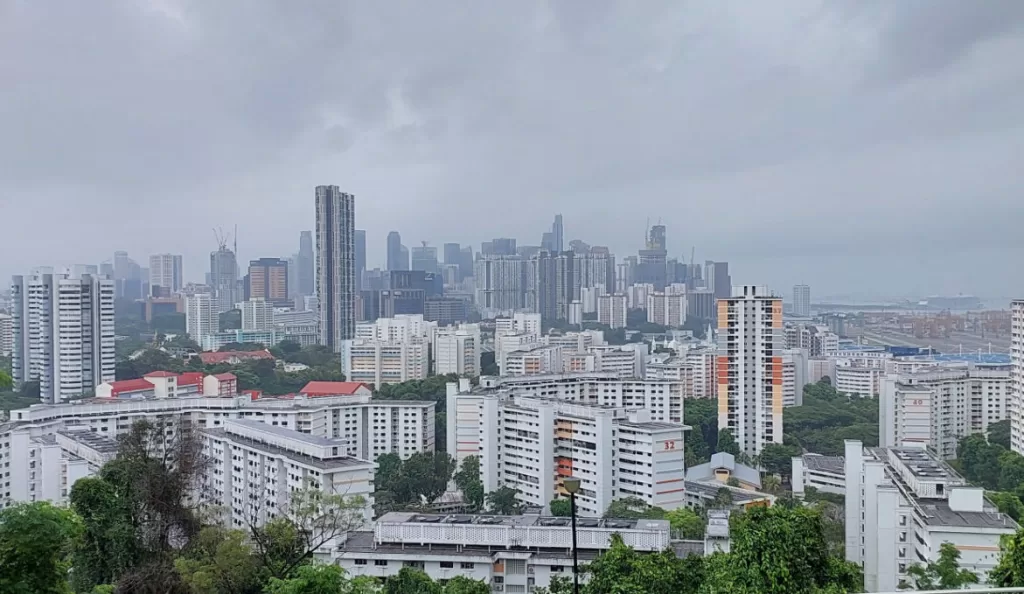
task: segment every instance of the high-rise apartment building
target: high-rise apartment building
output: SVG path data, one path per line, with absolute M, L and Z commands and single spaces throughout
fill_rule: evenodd
M 627 296 L 623 294 L 612 294 L 608 295 L 602 295 L 597 298 L 598 322 L 607 325 L 612 329 L 625 328 L 626 324 L 628 307 L 627 306 Z
M 662 292 L 655 292 L 647 295 L 647 302 L 646 306 L 648 322 L 669 327 L 680 327 L 685 324 L 687 315 L 687 303 L 685 294 L 669 294 Z
M 404 270 L 409 268 L 403 264 L 402 249 L 401 236 L 398 231 L 390 231 L 387 237 L 386 248 L 386 267 L 388 271 L 397 270 Z
M 528 261 L 526 284 L 526 303 L 535 312 L 540 314 L 545 323 L 551 324 L 559 320 L 568 320 L 571 302 L 580 301 L 581 271 L 573 252 L 553 253 L 543 251 Z
M 809 285 L 795 285 L 793 289 L 793 315 L 797 317 L 809 317 L 811 312 L 810 301 L 810 289 Z
M 219 333 L 219 313 L 216 298 L 208 293 L 196 293 L 185 297 L 186 332 L 192 340 L 201 343 L 204 336 Z
M 278 258 L 263 258 L 250 261 L 248 272 L 245 279 L 245 300 L 261 299 L 274 305 L 281 307 L 290 306 L 288 276 L 288 261 Z
M 357 294 L 363 290 L 363 278 L 366 267 L 366 230 L 355 230 L 355 282 Z
M 341 359 L 342 371 L 349 381 L 363 382 L 377 387 L 387 384 L 426 379 L 429 371 L 429 343 L 416 340 L 397 342 L 361 339 L 343 340 L 341 351 Z
M 244 331 L 260 331 L 273 329 L 275 325 L 274 307 L 272 303 L 261 298 L 255 298 L 237 304 L 237 308 L 241 311 L 241 329 Z
M 552 251 L 561 253 L 565 249 L 564 242 L 563 219 L 562 214 L 556 214 L 552 228 Z
M 526 262 L 518 256 L 483 256 L 475 262 L 474 278 L 476 289 L 476 305 L 486 317 L 504 313 L 509 313 L 523 308 L 526 282 Z
M 300 244 L 299 251 L 296 258 L 297 266 L 296 276 L 298 285 L 298 294 L 302 296 L 315 295 L 315 257 L 314 253 L 312 231 L 302 231 L 300 234 Z
M 783 442 L 783 423 L 784 380 L 782 353 L 785 343 L 783 324 L 782 301 L 762 286 L 743 285 L 734 287 L 730 298 L 718 300 L 718 331 L 719 351 L 717 367 L 718 381 L 717 387 L 719 427 L 731 431 L 742 452 L 752 456 L 759 454 L 765 445 Z
M 1018 453 L 1024 455 L 1024 299 L 1013 300 L 1011 307 L 1011 382 L 1012 396 L 1011 419 L 1011 448 Z
M 434 368 L 432 372 L 436 375 L 456 374 L 460 376 L 472 377 L 481 375 L 481 366 L 482 344 L 480 328 L 479 324 L 460 324 L 462 325 L 437 328 L 433 348 Z
M 713 291 L 715 299 L 726 299 L 730 297 L 732 289 L 731 278 L 729 273 L 728 262 L 724 262 L 706 261 L 704 271 L 705 287 Z
M 67 275 L 38 274 L 28 277 L 14 275 L 11 289 L 12 311 L 12 376 L 17 387 L 29 382 L 39 382 L 41 401 L 53 403 L 61 402 L 91 393 L 97 386 L 115 378 L 114 306 L 115 292 L 114 281 L 89 275 L 74 277 Z
M 350 339 L 354 336 L 355 322 L 355 253 L 354 245 L 355 227 L 355 196 L 339 191 L 338 186 L 317 186 L 315 190 L 316 216 L 316 264 L 317 294 L 319 305 L 321 343 L 336 352 L 341 351 L 343 341 Z
M 0 356 L 7 357 L 11 355 L 13 348 L 13 320 L 11 315 L 0 312 Z
M 149 273 L 150 295 L 160 297 L 168 297 L 181 290 L 183 284 L 183 275 L 182 256 L 171 254 L 156 254 L 149 257 Z
M 240 299 L 238 291 L 238 268 L 235 253 L 223 245 L 216 251 L 210 253 L 210 284 L 216 298 L 216 305 L 219 313 L 231 310 Z

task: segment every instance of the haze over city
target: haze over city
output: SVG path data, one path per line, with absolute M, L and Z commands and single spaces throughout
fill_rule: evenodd
M 667 225 L 669 257 L 729 260 L 734 278 L 780 289 L 807 282 L 821 295 L 913 296 L 971 293 L 996 301 L 1024 294 L 1024 283 L 1006 267 L 1024 256 L 1024 240 L 1018 231 L 1024 212 L 1017 178 L 1024 126 L 1024 61 L 1024 10 L 1022 2 L 787 2 L 784 7 L 743 2 L 519 3 L 472 5 L 312 2 L 303 4 L 165 1 L 136 3 L 5 2 L 0 8 L 0 117 L 5 132 L 0 136 L 0 279 L 48 264 L 97 263 L 122 248 L 142 262 L 149 253 L 182 252 L 186 279 L 202 281 L 215 240 L 210 228 L 239 226 L 239 260 L 293 254 L 300 230 L 313 228 L 313 186 L 333 183 L 356 196 L 356 227 L 367 230 L 368 267 L 383 266 L 386 233 L 399 229 L 407 245 L 480 242 L 500 235 L 536 245 L 555 212 L 565 216 L 565 234 L 625 256 L 642 247 L 647 219 Z

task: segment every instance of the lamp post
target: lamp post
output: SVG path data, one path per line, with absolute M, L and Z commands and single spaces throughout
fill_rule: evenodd
M 579 594 L 579 578 L 578 563 L 577 540 L 576 513 L 576 495 L 581 486 L 581 482 L 579 478 L 571 477 L 566 477 L 563 481 L 563 486 L 570 496 L 571 514 L 572 544 L 573 566 L 573 594 Z

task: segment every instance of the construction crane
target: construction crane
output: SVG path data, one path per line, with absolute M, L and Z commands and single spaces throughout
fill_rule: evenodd
M 231 234 L 223 232 L 223 228 L 217 227 L 212 229 L 218 246 L 218 251 L 226 251 L 228 242 L 231 240 Z M 237 240 L 234 247 L 237 251 Z

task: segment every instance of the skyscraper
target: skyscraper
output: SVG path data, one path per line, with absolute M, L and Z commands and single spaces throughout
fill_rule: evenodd
M 1024 299 L 1012 300 L 1011 307 L 1011 395 L 1010 418 L 1011 422 L 1011 449 L 1019 454 L 1024 455 Z
M 795 285 L 793 291 L 793 314 L 797 317 L 808 317 L 811 311 L 810 302 L 810 289 L 809 285 Z
M 234 309 L 235 305 L 239 300 L 238 285 L 238 268 L 235 253 L 222 244 L 217 251 L 211 252 L 210 259 L 210 283 L 216 299 L 216 307 L 219 314 Z
M 149 265 L 150 293 L 155 296 L 166 297 L 179 291 L 183 285 L 183 279 L 182 256 L 170 254 L 158 254 L 150 256 Z
M 114 280 L 90 276 L 72 277 L 67 275 L 38 274 L 28 277 L 14 276 L 11 287 L 13 348 L 12 353 L 12 374 L 17 386 L 30 382 L 38 382 L 42 402 L 57 403 L 91 393 L 99 384 L 115 380 Z
M 638 263 L 634 272 L 634 283 L 653 284 L 656 291 L 663 291 L 667 284 L 668 270 L 666 243 L 666 228 L 662 225 L 656 225 L 649 230 L 645 239 L 645 249 L 639 251 Z
M 765 446 L 772 443 L 781 444 L 783 439 L 783 364 L 782 351 L 785 346 L 782 307 L 782 300 L 769 293 L 765 286 L 738 286 L 733 288 L 731 297 L 717 301 L 718 319 L 717 393 L 719 414 L 718 427 L 730 430 L 741 451 L 752 457 L 760 453 Z
M 552 243 L 553 251 L 560 253 L 564 250 L 563 218 L 561 214 L 556 214 L 552 228 Z
M 411 269 L 414 270 L 435 273 L 439 272 L 437 252 L 437 248 L 425 245 L 418 247 L 413 247 L 411 255 Z
M 400 248 L 398 262 L 398 266 L 395 270 L 411 270 L 410 255 L 410 251 L 405 245 L 401 245 Z
M 279 258 L 263 258 L 250 261 L 245 287 L 245 300 L 261 299 L 274 305 L 283 307 L 291 304 L 288 294 L 288 280 L 289 274 L 287 261 Z
M 728 262 L 718 262 L 709 260 L 705 262 L 704 275 L 705 287 L 713 291 L 716 299 L 726 299 L 730 297 L 732 289 L 731 278 L 729 272 Z
M 354 338 L 355 320 L 355 199 L 353 195 L 341 192 L 337 186 L 317 186 L 315 190 L 316 216 L 316 272 L 321 344 L 329 347 L 335 352 L 341 352 L 343 341 Z
M 452 265 L 461 266 L 461 247 L 459 243 L 445 243 L 443 246 L 443 265 Z
M 366 269 L 366 230 L 355 230 L 355 283 L 357 294 L 362 290 L 363 279 L 363 275 Z
M 568 320 L 569 307 L 572 302 L 580 299 L 580 287 L 581 271 L 573 251 L 554 254 L 544 251 L 530 260 L 527 267 L 527 304 L 532 307 L 535 313 L 539 313 L 545 324 L 552 324 L 558 320 Z
M 398 231 L 390 231 L 387 237 L 386 250 L 386 266 L 387 270 L 403 270 L 408 268 L 403 265 L 402 258 L 402 249 L 401 236 Z
M 297 258 L 297 263 L 298 269 L 296 273 L 298 284 L 298 294 L 305 296 L 313 295 L 315 292 L 315 259 L 313 247 L 313 242 L 312 231 L 302 231 L 300 234 L 300 246 Z

